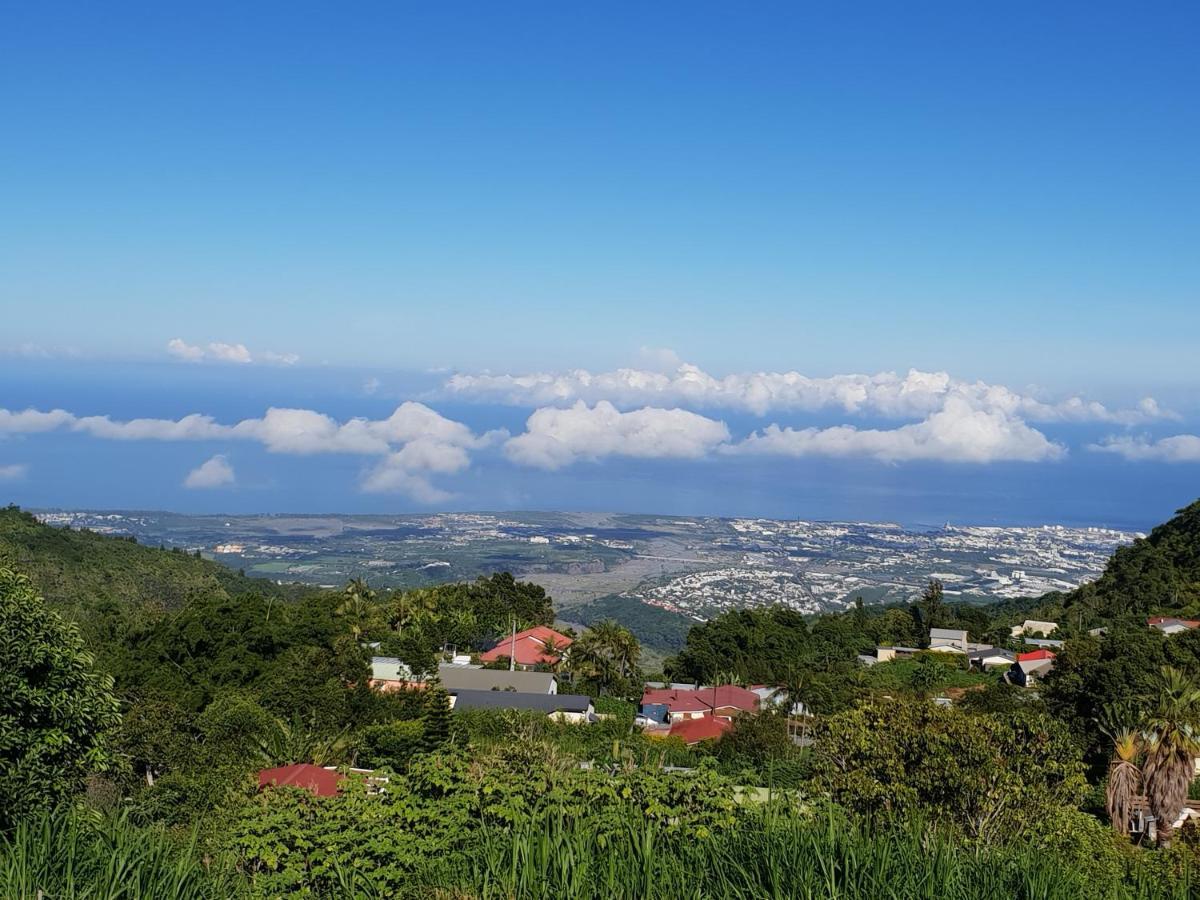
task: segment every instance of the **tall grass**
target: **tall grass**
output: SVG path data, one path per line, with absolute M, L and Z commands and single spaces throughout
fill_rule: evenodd
M 870 900 L 924 898 L 931 900 L 1074 900 L 1081 898 L 1145 898 L 1149 900 L 1182 900 L 1193 895 L 1194 886 L 1186 877 L 1168 882 L 1136 873 L 1105 880 L 1046 854 L 1030 850 L 968 849 L 917 823 L 903 830 L 869 834 L 839 818 L 816 820 L 766 814 L 747 827 L 701 838 L 670 834 L 643 820 L 630 820 L 624 833 L 600 845 L 584 820 L 561 817 L 507 831 L 484 831 L 460 887 L 464 895 L 489 900 L 537 900 L 541 898 L 624 898 L 644 900 L 730 900 L 748 898 L 767 900 Z
M 238 897 L 240 886 L 228 871 L 206 865 L 193 838 L 179 839 L 161 830 L 138 827 L 123 817 L 95 817 L 69 809 L 22 820 L 10 834 L 0 834 L 0 896 L 8 900 L 205 900 Z
M 281 893 L 221 865 L 207 865 L 193 838 L 180 839 L 158 829 L 137 827 L 121 816 L 106 819 L 70 812 L 33 818 L 0 839 L 0 897 L 4 900 L 211 900 L 246 897 L 301 895 L 339 900 L 409 897 L 496 900 L 813 900 L 1074 900 L 1081 898 L 1179 900 L 1196 896 L 1197 885 L 1186 873 L 1170 875 L 1165 868 L 1132 867 L 1120 874 L 1079 865 L 1033 849 L 969 848 L 917 821 L 897 830 L 871 833 L 835 814 L 814 817 L 768 809 L 746 818 L 738 828 L 706 835 L 665 828 L 634 813 L 619 830 L 599 834 L 587 809 L 574 816 L 563 810 L 507 828 L 481 827 L 465 851 L 434 860 L 425 877 L 417 875 L 387 888 L 375 883 L 377 873 L 355 867 L 353 859 L 332 859 L 332 874 L 314 879 L 301 875 Z

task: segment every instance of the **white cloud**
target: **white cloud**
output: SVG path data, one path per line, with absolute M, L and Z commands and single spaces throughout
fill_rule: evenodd
M 202 347 L 190 345 L 179 338 L 174 338 L 167 342 L 167 349 L 168 353 L 177 358 L 186 361 L 193 362 L 197 362 L 201 360 L 205 357 L 205 352 Z
M 1148 437 L 1112 436 L 1098 444 L 1092 445 L 1090 449 L 1119 455 L 1128 460 L 1135 461 L 1159 461 L 1173 463 L 1200 462 L 1200 435 L 1182 434 L 1151 441 Z
M 232 428 L 233 436 L 260 441 L 272 452 L 305 455 L 331 453 L 345 453 L 374 455 L 386 453 L 389 448 L 387 442 L 368 433 L 366 420 L 352 419 L 343 424 L 325 414 L 305 409 L 269 408 L 262 418 L 243 420 Z
M 593 408 L 580 401 L 568 409 L 549 407 L 536 410 L 528 419 L 525 433 L 511 439 L 505 444 L 505 455 L 518 463 L 548 469 L 558 469 L 579 460 L 596 460 L 611 456 L 647 458 L 700 458 L 730 439 L 729 431 L 724 423 L 681 409 L 646 408 L 623 413 L 608 401 L 600 401 Z
M 667 404 L 746 411 L 759 415 L 782 411 L 840 410 L 848 414 L 877 415 L 885 418 L 920 419 L 942 408 L 953 398 L 962 398 L 978 409 L 996 410 L 1037 422 L 1103 422 L 1126 425 L 1176 416 L 1147 397 L 1135 409 L 1111 410 L 1099 403 L 1074 396 L 1052 402 L 999 385 L 958 380 L 943 372 L 925 372 L 914 369 L 902 376 L 892 372 L 809 377 L 795 371 L 746 373 L 717 377 L 684 362 L 664 372 L 660 367 L 677 361 L 669 351 L 645 351 L 655 364 L 653 368 L 625 368 L 599 374 L 581 370 L 559 373 L 453 375 L 443 386 L 447 394 L 515 405 L 560 405 L 581 400 L 592 404 L 604 399 L 622 408 Z
M 362 387 L 363 393 L 369 396 L 375 394 L 381 386 L 381 381 L 376 377 L 371 376 L 365 380 Z
M 151 440 L 174 441 L 209 440 L 229 437 L 232 431 L 229 427 L 217 423 L 211 416 L 192 414 L 177 420 L 150 418 L 142 418 L 124 421 L 116 421 L 107 416 L 71 417 L 69 424 L 72 430 L 88 433 L 96 437 L 112 440 Z
M 292 353 L 279 353 L 272 351 L 264 351 L 257 357 L 242 343 L 211 342 L 205 346 L 187 344 L 182 338 L 172 338 L 166 345 L 167 352 L 176 358 L 188 362 L 200 362 L 206 360 L 237 364 L 250 364 L 257 361 L 273 365 L 292 366 L 300 361 L 299 355 Z
M 381 457 L 381 462 L 363 477 L 363 490 L 403 492 L 422 502 L 435 502 L 448 496 L 430 483 L 428 476 L 454 474 L 470 466 L 470 453 L 508 438 L 507 432 L 497 431 L 476 435 L 467 425 L 447 418 L 419 402 L 403 402 L 387 419 L 378 420 L 355 418 L 342 422 L 314 410 L 270 407 L 261 418 L 244 419 L 232 425 L 219 423 L 211 415 L 191 414 L 180 419 L 142 418 L 122 421 L 106 416 L 78 417 L 62 409 L 45 412 L 31 409 L 18 412 L 0 409 L 0 435 L 67 430 L 105 440 L 212 441 L 252 441 L 260 444 L 269 452 L 294 455 L 345 454 Z M 203 478 L 202 470 L 229 464 L 219 455 L 189 475 L 189 487 L 192 477 Z
M 420 503 L 431 504 L 445 501 L 453 496 L 432 484 L 427 476 L 406 467 L 406 461 L 394 455 L 382 461 L 365 474 L 361 484 L 364 491 L 371 493 L 398 493 L 406 495 Z
M 262 355 L 263 362 L 284 366 L 292 366 L 296 364 L 300 361 L 300 355 L 291 352 L 279 353 L 271 351 L 265 351 Z
M 23 479 L 28 474 L 28 466 L 24 464 L 8 464 L 6 465 L 0 465 L 0 482 L 9 481 L 15 481 Z
M 243 364 L 251 363 L 253 359 L 249 351 L 244 344 L 232 344 L 216 342 L 208 344 L 207 355 L 219 361 Z
M 73 422 L 75 417 L 65 410 L 57 409 L 45 412 L 32 409 L 21 411 L 12 411 L 0 408 L 0 434 L 26 434 L 53 431 Z
M 215 455 L 190 472 L 184 480 L 184 486 L 193 489 L 208 489 L 231 485 L 235 483 L 235 472 L 224 455 Z
M 728 453 L 790 456 L 865 457 L 887 462 L 918 460 L 984 463 L 1000 461 L 1039 461 L 1059 459 L 1066 455 L 1066 449 L 1022 421 L 995 410 L 977 410 L 960 397 L 947 402 L 946 407 L 921 422 L 892 429 L 860 429 L 847 425 L 825 428 L 791 429 L 773 425 L 724 450 Z

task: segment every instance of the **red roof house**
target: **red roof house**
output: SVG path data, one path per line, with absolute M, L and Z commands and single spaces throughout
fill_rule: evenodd
M 1055 654 L 1047 649 L 1040 649 L 1030 652 L 1018 654 L 1015 662 L 1009 671 L 1009 679 L 1022 686 L 1030 686 L 1050 672 L 1054 667 Z
M 317 796 L 325 797 L 338 795 L 338 784 L 341 778 L 338 772 L 310 764 L 293 764 L 260 771 L 258 775 L 259 790 L 271 786 L 284 786 L 304 788 Z
M 672 724 L 668 733 L 669 737 L 680 737 L 687 745 L 693 745 L 704 741 L 718 738 L 732 728 L 732 722 L 726 718 L 717 716 L 708 715 L 697 718 L 681 719 Z
M 545 626 L 537 626 L 503 638 L 494 648 L 480 654 L 480 660 L 486 663 L 512 659 L 519 666 L 531 667 L 540 664 L 551 665 L 558 662 L 561 657 L 561 651 L 573 643 L 572 639 Z M 551 641 L 557 651 L 549 654 L 546 649 Z
M 649 705 L 666 706 L 672 721 L 709 715 L 728 718 L 740 712 L 756 712 L 759 706 L 760 698 L 755 692 L 736 685 L 723 685 L 716 687 L 701 687 L 693 689 L 666 688 L 662 689 L 647 689 L 644 693 L 641 702 L 643 708 Z
M 1039 649 L 1031 652 L 1017 654 L 1017 663 L 1050 660 L 1055 659 L 1055 654 L 1049 650 L 1043 649 Z

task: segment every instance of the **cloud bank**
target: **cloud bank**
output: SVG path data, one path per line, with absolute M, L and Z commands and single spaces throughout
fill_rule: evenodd
M 903 376 L 893 372 L 809 377 L 795 371 L 746 373 L 717 377 L 684 362 L 672 372 L 625 368 L 599 374 L 579 369 L 564 373 L 500 374 L 455 374 L 445 382 L 444 392 L 453 397 L 522 406 L 562 405 L 582 400 L 588 403 L 607 401 L 621 408 L 676 405 L 707 409 L 730 409 L 762 416 L 777 412 L 811 412 L 835 410 L 854 415 L 871 415 L 891 419 L 921 419 L 945 407 L 952 400 L 961 399 L 976 409 L 1008 415 L 1039 423 L 1090 422 L 1130 425 L 1178 417 L 1148 397 L 1132 409 L 1109 409 L 1102 404 L 1076 396 L 1050 401 L 1000 385 L 957 380 L 944 372 L 925 372 L 913 369 Z
M 28 466 L 24 464 L 7 464 L 5 465 L 0 465 L 0 482 L 21 480 L 28 474 Z

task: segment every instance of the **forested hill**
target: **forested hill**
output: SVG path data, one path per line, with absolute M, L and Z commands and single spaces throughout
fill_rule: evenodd
M 995 604 L 991 607 L 994 614 L 1047 619 L 1084 627 L 1107 624 L 1124 618 L 1158 613 L 1194 617 L 1200 613 L 1200 499 L 1181 510 L 1170 520 L 1154 528 L 1147 537 L 1115 551 L 1101 577 L 1068 593 L 1053 593 L 1040 597 Z
M 294 592 L 291 587 L 281 587 L 269 581 L 248 578 L 217 563 L 179 551 L 142 546 L 130 538 L 112 537 L 91 532 L 47 526 L 15 506 L 0 509 L 0 565 L 28 575 L 38 593 L 55 607 L 69 614 L 83 605 L 92 608 L 116 604 L 134 609 L 177 609 L 190 598 L 201 596 L 234 596 L 245 593 L 280 595 Z

